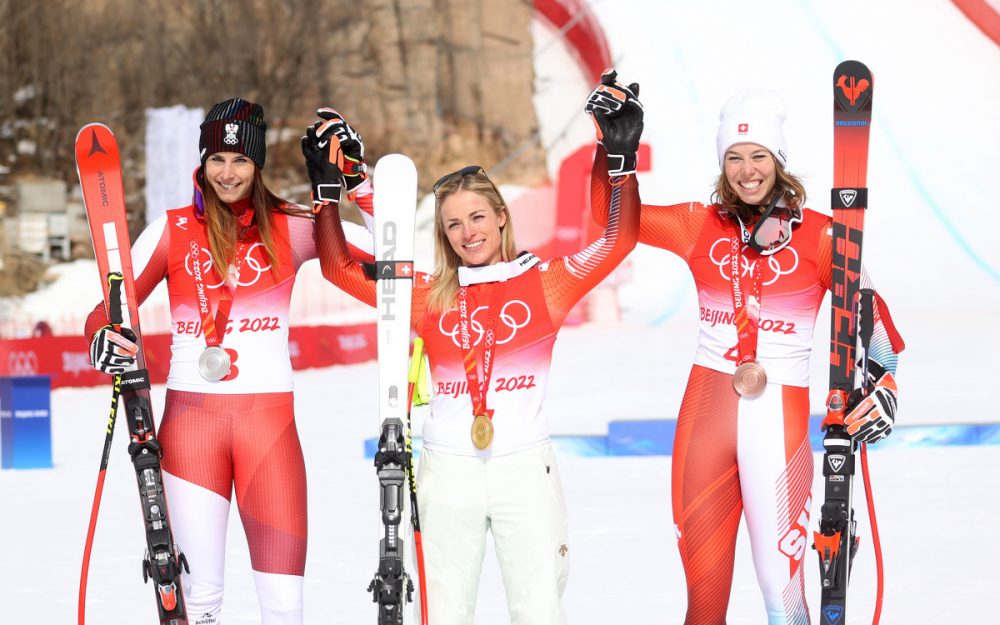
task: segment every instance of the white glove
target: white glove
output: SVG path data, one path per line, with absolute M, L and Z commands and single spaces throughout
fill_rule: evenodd
M 95 369 L 110 374 L 119 374 L 124 372 L 135 364 L 138 351 L 137 336 L 128 328 L 121 328 L 120 332 L 116 332 L 110 324 L 99 329 L 93 336 L 90 347 L 91 362 Z
M 896 383 L 892 373 L 886 372 L 879 378 L 871 392 L 865 396 L 851 409 L 845 419 L 847 430 L 854 440 L 858 442 L 873 443 L 883 439 L 891 433 L 897 406 L 897 397 L 898 393 Z

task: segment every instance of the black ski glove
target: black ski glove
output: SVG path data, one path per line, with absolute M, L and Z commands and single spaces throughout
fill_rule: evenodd
M 321 141 L 327 136 L 331 142 L 331 149 L 332 159 L 342 171 L 347 192 L 351 192 L 367 178 L 367 167 L 364 158 L 364 144 L 361 136 L 353 127 L 349 125 L 337 111 L 328 107 L 324 107 L 317 110 L 317 114 L 322 120 L 317 130 L 317 135 Z
M 643 107 L 638 99 L 639 83 L 632 83 L 626 87 L 616 81 L 617 73 L 614 69 L 609 69 L 602 76 L 601 83 L 596 86 L 589 97 L 584 110 L 592 116 L 596 129 L 598 141 L 604 146 L 608 154 L 609 176 L 620 176 L 634 173 L 636 169 L 636 156 L 643 127 Z
M 342 180 L 342 173 L 340 168 L 331 158 L 331 147 L 329 139 L 323 140 L 317 136 L 317 128 L 322 124 L 318 122 L 315 126 L 309 126 L 301 140 L 301 147 L 311 185 L 313 212 L 318 213 L 323 206 L 330 205 L 338 205 L 340 200 Z

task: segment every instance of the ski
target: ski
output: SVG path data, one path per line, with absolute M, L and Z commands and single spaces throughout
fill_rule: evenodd
M 402 525 L 407 476 L 412 463 L 404 423 L 409 411 L 408 386 L 410 321 L 413 278 L 413 243 L 417 190 L 417 171 L 411 160 L 402 154 L 390 154 L 379 159 L 374 170 L 375 259 L 378 372 L 378 396 L 379 440 L 374 462 L 379 482 L 381 515 L 378 568 L 368 589 L 378 607 L 378 625 L 402 625 L 405 605 L 412 602 L 413 582 L 406 568 Z
M 112 410 L 123 407 L 130 440 L 128 449 L 136 474 L 144 523 L 146 550 L 142 564 L 144 582 L 153 581 L 160 625 L 184 625 L 188 623 L 180 577 L 182 569 L 187 570 L 186 559 L 174 543 L 170 527 L 160 465 L 161 451 L 157 437 L 149 391 L 149 376 L 145 366 L 133 273 L 118 147 L 113 133 L 103 124 L 88 124 L 78 132 L 75 143 L 76 162 L 98 266 L 102 279 L 104 299 L 109 319 L 118 327 L 128 327 L 135 333 L 139 347 L 135 369 L 115 377 Z M 85 550 L 84 570 L 82 574 L 79 621 L 83 624 L 86 586 L 85 575 L 93 533 L 91 528 Z M 98 492 L 92 512 L 91 525 L 95 525 L 99 501 Z M 114 417 L 107 427 L 105 454 L 109 446 Z M 98 487 L 99 492 L 107 459 L 104 455 Z
M 837 66 L 833 75 L 834 107 L 834 175 L 831 199 L 833 227 L 830 362 L 830 388 L 827 400 L 827 414 L 821 425 L 824 431 L 822 464 L 825 487 L 824 500 L 820 510 L 819 531 L 814 532 L 814 547 L 818 553 L 822 585 L 820 611 L 822 625 L 843 625 L 846 620 L 847 589 L 851 566 L 859 544 L 852 497 L 857 447 L 846 430 L 844 423 L 848 395 L 854 390 L 857 358 L 858 322 L 857 307 L 860 283 L 864 216 L 868 205 L 866 181 L 869 135 L 872 112 L 873 79 L 868 67 L 857 61 L 844 61 Z

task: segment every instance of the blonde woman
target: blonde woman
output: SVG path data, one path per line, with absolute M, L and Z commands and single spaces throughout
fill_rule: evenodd
M 616 172 L 608 191 L 593 198 L 610 212 L 607 229 L 596 242 L 574 255 L 543 262 L 515 246 L 511 213 L 499 191 L 481 167 L 471 166 L 446 175 L 435 184 L 435 272 L 415 276 L 411 328 L 424 339 L 434 385 L 430 416 L 423 428 L 424 445 L 417 476 L 430 620 L 436 625 L 472 624 L 487 531 L 492 532 L 505 587 L 512 624 L 553 624 L 566 622 L 561 600 L 567 577 L 569 552 L 566 511 L 547 424 L 541 411 L 556 333 L 574 304 L 611 272 L 634 247 L 639 220 L 637 183 L 631 172 Z M 324 274 L 345 291 L 374 307 L 376 299 L 375 285 L 352 257 L 335 210 L 323 209 L 317 219 L 318 235 L 335 241 L 335 252 L 324 262 Z M 614 119 L 601 117 L 607 149 L 621 155 L 636 152 L 642 127 L 642 108 L 636 103 Z M 315 187 L 323 182 L 315 177 L 330 162 L 319 144 L 307 137 L 303 149 Z M 370 186 L 359 187 L 358 202 L 370 213 Z M 603 168 L 592 173 L 605 178 L 610 173 Z

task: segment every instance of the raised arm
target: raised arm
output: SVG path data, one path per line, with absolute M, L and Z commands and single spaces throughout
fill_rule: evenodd
M 339 207 L 334 203 L 322 207 L 316 217 L 316 237 L 318 254 L 323 275 L 329 281 L 353 297 L 373 307 L 376 305 L 376 295 L 375 282 L 365 272 L 363 265 L 354 258 L 349 250 L 339 212 Z
M 639 84 L 633 83 L 626 87 L 616 82 L 616 73 L 612 70 L 601 77 L 602 81 L 591 93 L 585 110 L 592 116 L 597 132 L 599 159 L 595 160 L 592 177 L 604 181 L 591 201 L 602 205 L 601 211 L 607 216 L 603 235 L 583 250 L 571 256 L 551 261 L 541 273 L 551 318 L 556 325 L 560 325 L 573 305 L 611 273 L 636 245 L 640 214 L 638 186 L 635 176 L 636 156 L 643 127 L 643 108 L 638 99 Z

